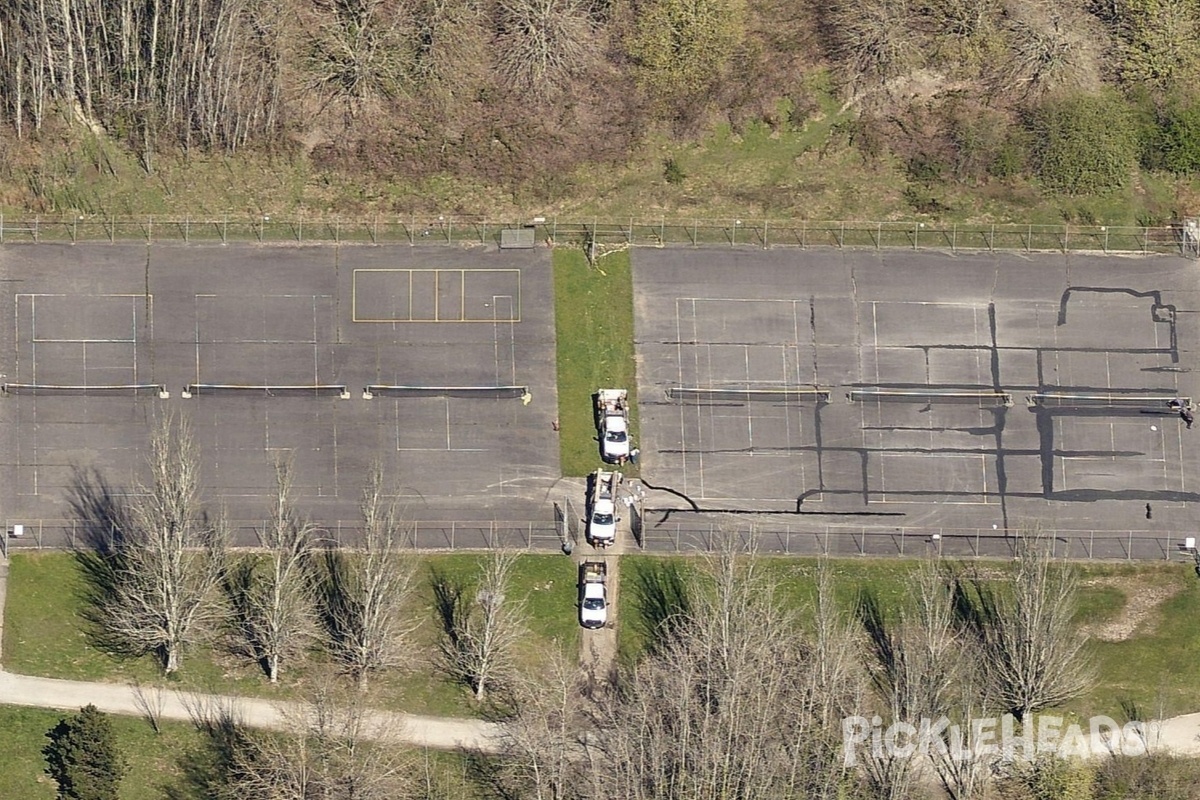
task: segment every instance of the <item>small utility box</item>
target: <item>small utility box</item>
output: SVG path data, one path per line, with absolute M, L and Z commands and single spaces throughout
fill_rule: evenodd
M 1196 547 L 1196 537 L 1186 537 L 1184 540 L 1184 551 L 1195 551 Z
M 532 226 L 517 228 L 506 228 L 501 230 L 500 249 L 533 249 L 536 245 L 536 229 Z
M 15 538 L 20 538 L 24 536 L 24 524 L 14 524 L 12 527 L 12 533 L 11 535 Z

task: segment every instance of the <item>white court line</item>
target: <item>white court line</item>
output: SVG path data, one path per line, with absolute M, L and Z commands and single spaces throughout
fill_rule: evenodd
M 998 505 L 1000 500 L 993 495 L 988 495 L 987 466 L 987 458 L 997 458 L 996 453 L 989 451 L 974 453 L 922 453 L 918 454 L 886 451 L 875 451 L 871 454 L 879 457 L 881 490 L 879 499 L 871 502 L 895 504 L 925 502 L 915 498 L 922 496 L 937 496 L 942 498 L 939 503 L 949 505 Z M 923 491 L 918 495 L 896 499 L 888 499 L 886 491 L 883 487 L 885 474 L 884 463 L 886 459 L 917 456 L 923 459 L 930 458 L 941 458 L 963 460 L 969 465 L 970 461 L 979 458 L 982 477 L 982 489 L 965 489 L 966 493 L 981 496 L 982 500 L 970 500 L 947 496 L 936 490 Z M 948 487 L 948 491 L 959 491 L 957 487 Z
M 470 448 L 456 447 L 452 446 L 451 429 L 450 398 L 443 398 L 445 403 L 446 447 L 407 447 L 401 446 L 400 430 L 401 432 L 400 413 L 401 399 L 394 400 L 394 414 L 395 448 L 396 452 L 429 453 L 473 453 L 490 452 L 490 448 Z
M 515 328 L 516 321 L 511 318 L 515 315 L 514 298 L 510 295 L 492 295 L 494 347 L 494 368 L 496 385 L 503 385 L 506 380 L 512 385 L 517 385 L 516 372 Z M 508 325 L 509 362 L 511 373 L 507 378 L 501 376 L 500 359 L 500 333 L 502 325 Z M 506 300 L 508 304 L 509 316 L 508 320 L 497 315 L 499 300 Z

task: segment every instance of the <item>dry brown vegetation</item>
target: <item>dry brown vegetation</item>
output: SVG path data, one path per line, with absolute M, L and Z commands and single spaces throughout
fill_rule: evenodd
M 737 131 L 761 122 L 776 132 L 802 129 L 817 108 L 814 75 L 836 76 L 834 92 L 862 113 L 850 141 L 869 157 L 890 154 L 917 168 L 905 196 L 917 212 L 938 213 L 942 200 L 931 184 L 967 180 L 976 185 L 1025 174 L 1042 177 L 1038 161 L 1028 159 L 1027 122 L 1044 105 L 1083 95 L 1134 109 L 1142 124 L 1137 151 L 1116 153 L 1114 176 L 1129 175 L 1139 157 L 1148 169 L 1188 170 L 1192 143 L 1184 160 L 1161 157 L 1180 148 L 1157 134 L 1171 128 L 1163 115 L 1193 106 L 1190 89 L 1200 75 L 1200 6 L 1163 0 L 829 0 L 271 0 L 18 0 L 0 5 L 0 115 L 11 136 L 52 152 L 65 129 L 85 128 L 134 152 L 148 174 L 162 155 L 252 151 L 281 155 L 320 171 L 416 182 L 439 176 L 547 200 L 573 188 L 562 179 L 580 165 L 623 164 L 651 134 L 685 141 L 724 121 Z M 47 195 L 37 170 L 0 200 L 35 207 Z M 102 174 L 113 166 L 100 155 L 92 168 Z M 1063 190 L 1070 178 L 1046 182 Z

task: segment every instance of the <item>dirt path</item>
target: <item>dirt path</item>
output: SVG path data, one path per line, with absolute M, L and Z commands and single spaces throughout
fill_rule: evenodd
M 581 637 L 580 665 L 592 681 L 608 682 L 616 667 L 617 657 L 617 613 L 620 584 L 620 557 L 632 543 L 632 531 L 630 527 L 631 511 L 620 501 L 618 507 L 620 517 L 615 542 L 606 549 L 595 548 L 583 541 L 575 552 L 575 560 L 577 565 L 587 560 L 602 560 L 607 564 L 606 580 L 608 615 L 608 622 L 605 627 L 594 630 L 583 629 Z M 632 487 L 622 486 L 622 496 L 626 495 Z

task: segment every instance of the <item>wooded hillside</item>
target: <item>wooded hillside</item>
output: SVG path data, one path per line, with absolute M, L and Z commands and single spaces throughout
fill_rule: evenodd
M 1195 89 L 1200 72 L 1200 0 L 11 0 L 0 5 L 0 105 L 7 138 L 37 144 L 65 126 L 84 127 L 122 144 L 152 173 L 158 154 L 262 152 L 307 158 L 316 169 L 409 179 L 443 175 L 545 195 L 548 182 L 583 164 L 620 164 L 651 133 L 685 141 L 726 122 L 735 133 L 757 123 L 780 135 L 801 130 L 825 113 L 821 101 L 835 99 L 854 112 L 833 131 L 869 159 L 894 157 L 906 172 L 905 202 L 917 213 L 944 211 L 938 187 L 1032 176 L 1043 190 L 1071 195 L 1103 192 L 1128 182 L 1136 169 L 1186 176 L 1200 168 L 1200 108 Z

